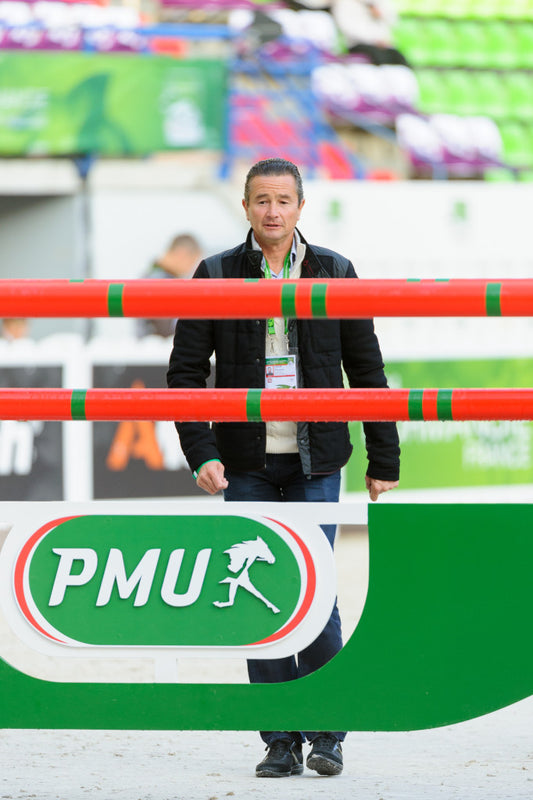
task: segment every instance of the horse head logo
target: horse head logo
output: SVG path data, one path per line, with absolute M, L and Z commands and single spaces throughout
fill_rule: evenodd
M 263 539 L 259 536 L 254 540 L 246 540 L 232 546 L 223 552 L 229 555 L 230 561 L 227 569 L 234 573 L 240 573 L 235 577 L 227 577 L 219 582 L 229 584 L 229 596 L 228 601 L 215 601 L 214 605 L 221 608 L 230 606 L 234 604 L 238 587 L 243 588 L 259 599 L 275 613 L 279 613 L 280 609 L 270 602 L 253 584 L 249 575 L 249 571 L 255 561 L 261 561 L 271 564 L 275 564 L 275 557 Z

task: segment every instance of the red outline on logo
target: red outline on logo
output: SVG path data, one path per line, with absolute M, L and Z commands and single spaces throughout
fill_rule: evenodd
M 35 619 L 30 610 L 24 592 L 24 575 L 27 563 L 31 553 L 36 544 L 42 538 L 52 529 L 69 520 L 75 518 L 80 515 L 75 515 L 67 517 L 61 518 L 48 522 L 37 531 L 26 541 L 17 558 L 15 565 L 13 577 L 13 584 L 15 596 L 20 609 L 22 613 L 27 620 L 35 629 L 48 638 L 61 643 L 65 642 L 49 634 Z
M 270 636 L 262 640 L 252 643 L 247 646 L 254 646 L 273 642 L 283 638 L 293 631 L 301 622 L 308 612 L 313 600 L 316 588 L 316 572 L 314 563 L 311 554 L 309 550 L 303 541 L 295 532 L 282 522 L 271 518 L 264 518 L 276 523 L 285 529 L 296 541 L 303 555 L 307 571 L 307 588 L 302 603 L 298 612 L 290 622 Z

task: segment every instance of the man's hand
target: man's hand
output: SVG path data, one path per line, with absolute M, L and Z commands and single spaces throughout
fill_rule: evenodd
M 381 494 L 395 488 L 399 485 L 399 481 L 387 481 L 371 478 L 367 475 L 365 476 L 366 488 L 368 489 L 371 501 L 376 502 L 380 494 Z
M 210 494 L 214 495 L 219 491 L 227 488 L 228 482 L 224 476 L 224 465 L 218 461 L 209 461 L 200 468 L 197 479 L 197 485 Z

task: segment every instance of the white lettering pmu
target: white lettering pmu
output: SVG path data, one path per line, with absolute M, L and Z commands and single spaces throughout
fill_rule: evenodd
M 163 582 L 161 592 L 161 596 L 164 602 L 173 607 L 183 607 L 191 605 L 197 600 L 201 592 L 203 585 L 207 568 L 212 550 L 208 548 L 199 551 L 196 557 L 193 571 L 188 589 L 185 593 L 176 593 L 175 589 L 179 575 L 184 555 L 184 549 L 175 549 L 170 555 Z

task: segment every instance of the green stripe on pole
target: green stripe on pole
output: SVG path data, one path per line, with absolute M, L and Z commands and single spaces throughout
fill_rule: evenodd
M 314 284 L 311 289 L 311 308 L 313 317 L 327 317 L 326 302 L 327 286 L 323 284 Z
M 408 403 L 408 412 L 410 420 L 423 420 L 423 389 L 414 389 L 409 392 Z
M 488 316 L 501 316 L 501 304 L 500 300 L 501 294 L 501 283 L 488 283 L 486 289 L 486 312 Z
M 247 393 L 246 402 L 247 421 L 258 422 L 262 421 L 261 412 L 261 397 L 263 389 L 249 389 Z
M 452 405 L 453 390 L 439 390 L 437 396 L 437 415 L 439 420 L 453 420 Z
M 69 282 L 72 283 L 83 283 L 84 281 L 84 279 L 69 279 Z
M 282 285 L 281 302 L 282 316 L 285 318 L 296 318 L 296 312 L 295 303 L 296 285 L 294 284 L 287 285 Z
M 71 414 L 72 420 L 85 420 L 86 416 L 85 403 L 87 391 L 85 390 L 73 390 L 71 397 Z
M 123 309 L 123 290 L 124 288 L 123 284 L 110 284 L 108 288 L 108 313 L 110 317 L 120 317 L 124 316 Z

